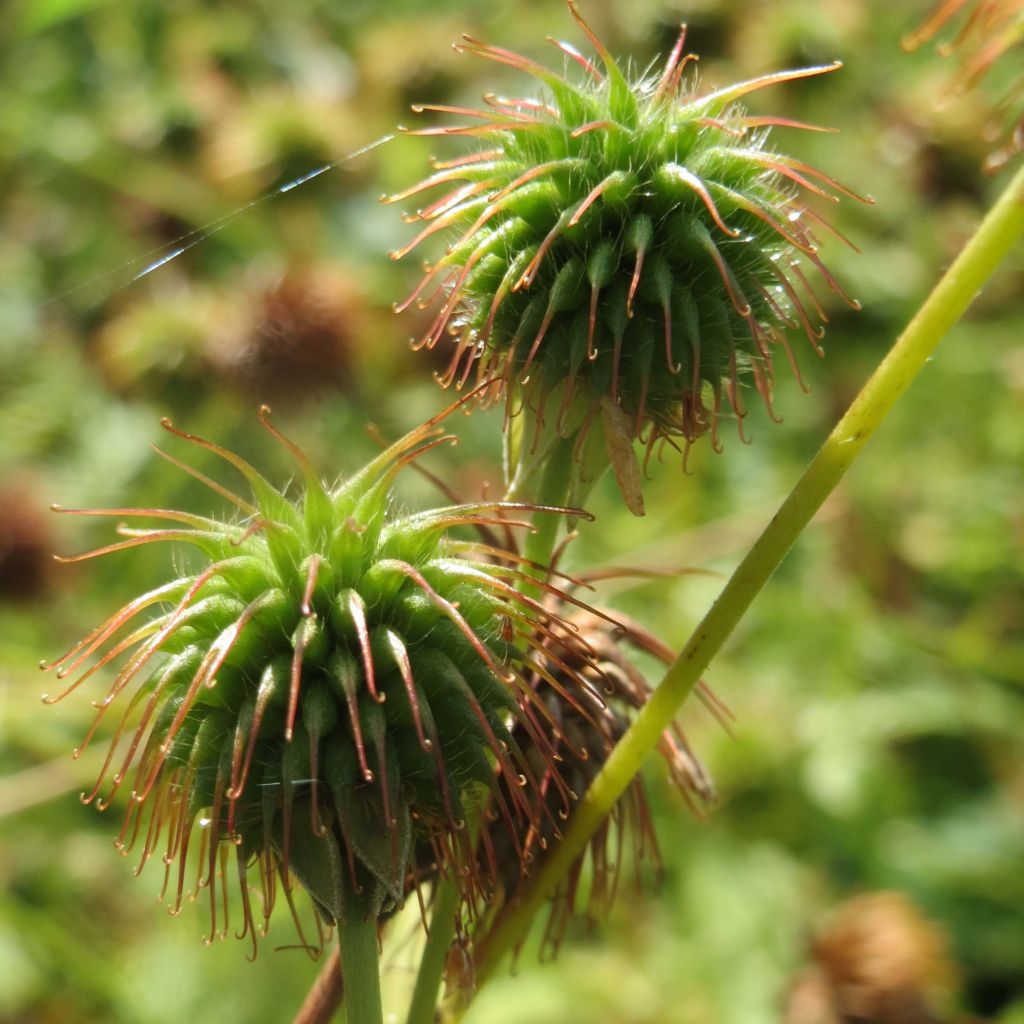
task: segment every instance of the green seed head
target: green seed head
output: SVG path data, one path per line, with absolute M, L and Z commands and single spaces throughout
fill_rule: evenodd
M 683 33 L 660 73 L 629 79 L 569 2 L 569 9 L 601 59 L 597 65 L 566 43 L 558 43 L 572 74 L 561 75 L 528 58 L 468 37 L 456 48 L 517 69 L 537 79 L 542 88 L 535 98 L 484 97 L 489 110 L 427 106 L 416 108 L 464 115 L 467 125 L 423 129 L 413 134 L 474 137 L 482 141 L 479 151 L 435 165 L 436 173 L 390 201 L 446 189 L 414 215 L 427 226 L 394 257 L 398 258 L 438 233 L 450 242 L 405 304 L 437 305 L 437 317 L 419 344 L 430 348 L 450 334 L 456 343 L 443 384 L 460 386 L 472 378 L 492 382 L 489 398 L 504 394 L 512 409 L 524 405 L 565 436 L 593 421 L 599 403 L 606 431 L 645 439 L 714 437 L 724 399 L 741 421 L 740 377 L 748 377 L 770 403 L 773 350 L 781 345 L 792 360 L 784 331 L 800 327 L 817 350 L 824 317 L 807 279 L 812 272 L 843 294 L 817 253 L 821 219 L 803 206 L 798 196 L 805 191 L 833 200 L 849 191 L 816 169 L 772 149 L 768 137 L 773 126 L 819 130 L 784 118 L 751 116 L 740 101 L 763 87 L 833 71 L 838 64 L 774 74 L 701 95 L 688 79 Z
M 516 591 L 521 558 L 452 538 L 453 528 L 480 526 L 527 506 L 484 502 L 404 515 L 390 504 L 390 484 L 400 468 L 443 441 L 435 419 L 398 442 L 355 475 L 332 489 L 322 485 L 302 452 L 269 424 L 264 407 L 260 421 L 295 457 L 306 480 L 303 494 L 288 498 L 236 454 L 163 423 L 171 433 L 215 453 L 242 476 L 253 493 L 244 498 L 169 455 L 165 456 L 236 507 L 233 522 L 163 509 L 62 510 L 80 514 L 163 521 L 161 529 L 118 527 L 125 539 L 68 561 L 170 540 L 199 550 L 202 564 L 128 603 L 47 669 L 73 680 L 56 701 L 119 658 L 120 667 L 86 743 L 113 703 L 124 708 L 101 775 L 85 802 L 96 801 L 107 778 L 111 781 L 100 807 L 121 787 L 131 790 L 131 802 L 117 845 L 141 850 L 141 867 L 153 854 L 164 857 L 178 910 L 186 885 L 210 889 L 213 931 L 218 930 L 217 890 L 229 852 L 236 858 L 248 934 L 258 933 L 249 899 L 248 872 L 258 870 L 265 917 L 270 915 L 279 878 L 290 903 L 291 878 L 306 886 L 322 919 L 336 921 L 346 892 L 358 894 L 374 916 L 401 902 L 415 876 L 412 850 L 427 849 L 432 863 L 461 862 L 468 793 L 481 794 L 496 817 L 521 832 L 539 811 L 531 789 L 542 784 L 511 733 L 520 729 L 548 752 L 543 785 L 559 772 L 552 744 L 531 707 L 531 653 L 541 636 L 557 636 L 586 662 L 587 650 L 558 616 Z M 478 873 L 457 871 L 466 886 L 482 884 Z

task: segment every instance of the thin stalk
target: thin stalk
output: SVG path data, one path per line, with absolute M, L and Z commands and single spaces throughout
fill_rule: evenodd
M 540 505 L 551 507 L 564 507 L 569 492 L 572 468 L 573 442 L 571 438 L 558 440 L 553 447 L 543 467 L 538 492 L 530 499 Z M 525 539 L 523 553 L 526 558 L 546 568 L 551 560 L 563 521 L 563 517 L 549 512 L 537 512 L 533 518 L 533 528 Z M 540 589 L 524 582 L 520 589 L 531 597 L 538 598 L 543 596 Z M 526 573 L 543 580 L 546 576 L 546 571 L 527 569 Z
M 505 954 L 521 939 L 544 901 L 554 890 L 636 774 L 715 655 L 801 533 L 952 326 L 963 315 L 982 286 L 1024 232 L 1024 164 L 989 213 L 870 378 L 721 593 L 628 731 L 624 734 L 574 812 L 564 837 L 529 883 L 527 891 L 486 941 L 476 968 L 480 982 L 492 974 Z
M 456 930 L 456 918 L 460 897 L 458 888 L 453 878 L 441 878 L 437 886 L 427 939 L 421 958 L 406 1024 L 433 1024 L 439 990 L 448 952 L 454 939 Z
M 338 933 L 342 975 L 344 984 L 344 1000 L 348 1024 L 383 1024 L 383 1016 L 379 974 L 377 921 L 373 915 L 367 915 L 357 899 L 348 898 L 346 908 L 345 920 L 338 922 Z

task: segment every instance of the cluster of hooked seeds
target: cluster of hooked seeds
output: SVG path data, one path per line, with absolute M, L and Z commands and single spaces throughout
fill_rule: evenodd
M 550 812 L 540 795 L 553 785 L 573 798 L 561 776 L 560 731 L 534 690 L 532 652 L 555 641 L 584 666 L 594 659 L 584 640 L 552 609 L 518 591 L 522 558 L 451 537 L 459 527 L 526 526 L 513 516 L 538 507 L 492 501 L 400 515 L 390 504 L 391 482 L 401 468 L 445 440 L 430 420 L 334 489 L 322 486 L 302 452 L 270 425 L 264 408 L 260 422 L 293 453 L 306 479 L 303 495 L 289 499 L 234 453 L 164 424 L 171 432 L 212 452 L 241 472 L 253 494 L 245 499 L 168 454 L 166 458 L 234 504 L 240 517 L 232 523 L 160 508 L 65 510 L 77 514 L 168 520 L 170 529 L 118 528 L 126 539 L 70 561 L 164 541 L 191 545 L 203 555 L 204 565 L 131 601 L 47 668 L 75 680 L 50 702 L 61 699 L 117 658 L 125 659 L 86 739 L 86 745 L 114 700 L 128 701 L 101 774 L 86 803 L 97 799 L 109 771 L 114 770 L 104 807 L 123 783 L 133 795 L 118 842 L 125 854 L 141 842 L 140 868 L 160 850 L 167 870 L 165 892 L 177 864 L 174 909 L 180 909 L 191 859 L 195 892 L 209 888 L 213 932 L 217 932 L 217 887 L 224 888 L 228 853 L 235 853 L 247 933 L 257 940 L 246 875 L 258 868 L 265 919 L 273 908 L 278 878 L 291 906 L 292 875 L 311 893 L 320 921 L 337 922 L 353 894 L 367 915 L 377 916 L 398 904 L 423 875 L 438 868 L 454 871 L 470 898 L 485 894 L 499 871 L 493 862 L 478 870 L 464 827 L 466 794 L 479 790 L 515 841 L 521 870 L 529 854 L 518 838 L 538 829 Z M 561 685 L 600 698 L 585 675 L 572 671 Z M 124 753 L 119 740 L 130 727 L 135 731 Z M 524 756 L 517 736 L 530 742 L 531 757 Z
M 854 194 L 820 171 L 769 147 L 772 127 L 823 130 L 785 118 L 749 115 L 739 101 L 757 89 L 835 70 L 838 64 L 773 74 L 702 95 L 686 75 L 685 28 L 660 75 L 629 79 L 568 0 L 570 10 L 600 57 L 600 67 L 566 43 L 557 44 L 577 74 L 572 79 L 525 57 L 466 36 L 457 49 L 515 68 L 540 81 L 541 93 L 531 98 L 484 97 L 488 110 L 423 105 L 415 109 L 462 114 L 478 123 L 421 129 L 413 134 L 475 137 L 482 147 L 464 156 L 436 163 L 434 175 L 389 200 L 400 201 L 442 186 L 452 189 L 414 214 L 428 225 L 393 258 L 398 258 L 438 233 L 449 238 L 447 248 L 403 305 L 441 306 L 419 346 L 433 347 L 448 334 L 456 343 L 443 383 L 491 382 L 488 398 L 504 395 L 511 408 L 525 403 L 543 423 L 550 394 L 560 388 L 555 428 L 565 436 L 590 427 L 602 398 L 610 398 L 628 417 L 633 435 L 649 443 L 678 436 L 688 443 L 708 431 L 717 450 L 717 423 L 724 395 L 742 428 L 741 375 L 748 373 L 771 410 L 774 346 L 781 346 L 799 375 L 784 330 L 800 327 L 818 352 L 823 312 L 803 268 L 811 268 L 856 309 L 819 258 L 818 228 L 829 225 L 799 200 L 800 190 L 831 200 Z

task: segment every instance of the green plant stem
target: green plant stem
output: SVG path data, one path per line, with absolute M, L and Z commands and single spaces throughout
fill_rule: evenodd
M 543 467 L 538 492 L 530 499 L 539 505 L 554 507 L 564 507 L 569 492 L 574 441 L 570 439 L 558 439 Z M 537 512 L 533 518 L 533 528 L 524 541 L 523 555 L 545 569 L 525 569 L 528 574 L 543 581 L 547 578 L 546 568 L 550 562 L 565 517 L 549 512 Z M 535 599 L 541 596 L 541 589 L 524 582 L 519 589 Z
M 992 209 L 851 405 L 697 628 L 651 698 L 616 747 L 576 809 L 564 836 L 532 879 L 526 892 L 486 941 L 477 966 L 477 980 L 484 981 L 526 931 L 546 897 L 550 895 L 640 769 L 642 763 L 731 632 L 828 495 L 832 492 L 871 436 L 1016 241 L 1024 234 L 1024 169 L 1022 165 Z
M 344 1001 L 348 1024 L 383 1024 L 383 1016 L 379 974 L 377 921 L 372 915 L 367 915 L 358 901 L 350 898 L 347 902 L 345 919 L 338 924 L 338 933 L 344 991 Z
M 458 888 L 453 878 L 441 878 L 438 884 L 431 915 L 429 931 L 420 962 L 413 994 L 407 1018 L 407 1024 L 433 1024 L 438 995 L 448 951 L 454 939 L 456 928 L 456 914 L 458 910 L 460 897 Z

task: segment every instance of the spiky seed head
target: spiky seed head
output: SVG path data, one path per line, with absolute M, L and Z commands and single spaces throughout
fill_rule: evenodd
M 229 853 L 235 857 L 245 917 L 242 935 L 259 933 L 249 898 L 249 872 L 258 873 L 265 919 L 271 914 L 279 878 L 293 914 L 292 879 L 297 878 L 312 896 L 319 920 L 336 921 L 345 894 L 360 896 L 368 914 L 377 915 L 401 901 L 415 879 L 411 850 L 427 849 L 432 864 L 448 865 L 469 890 L 484 884 L 478 871 L 465 869 L 467 792 L 493 793 L 488 807 L 517 834 L 538 825 L 531 787 L 542 785 L 511 734 L 516 723 L 548 754 L 543 785 L 559 775 L 552 737 L 544 738 L 528 685 L 532 648 L 523 637 L 552 636 L 588 658 L 573 630 L 538 601 L 517 592 L 522 562 L 511 552 L 497 562 L 451 532 L 500 520 L 504 527 L 525 526 L 514 515 L 537 506 L 489 502 L 404 514 L 390 503 L 391 482 L 401 468 L 443 441 L 436 417 L 395 444 L 359 472 L 333 488 L 322 485 L 302 452 L 271 425 L 264 406 L 261 422 L 295 457 L 305 479 L 304 492 L 294 499 L 279 491 L 239 456 L 163 422 L 170 432 L 217 455 L 241 475 L 253 493 L 245 498 L 169 454 L 164 456 L 235 506 L 236 519 L 227 521 L 174 510 L 133 508 L 58 511 L 165 522 L 161 528 L 118 526 L 124 540 L 65 560 L 74 561 L 162 542 L 190 545 L 202 555 L 201 565 L 132 600 L 46 668 L 71 682 L 47 703 L 62 699 L 110 664 L 120 667 L 78 756 L 114 703 L 124 708 L 99 779 L 83 800 L 105 807 L 120 787 L 131 791 L 130 805 L 117 842 L 124 853 L 141 846 L 140 869 L 155 853 L 164 860 L 176 912 L 187 887 L 210 890 L 211 937 L 228 926 L 217 910 Z
M 661 72 L 629 78 L 568 0 L 569 9 L 600 58 L 596 64 L 567 43 L 558 43 L 568 69 L 563 75 L 530 59 L 466 36 L 456 49 L 523 71 L 541 83 L 537 97 L 485 96 L 486 110 L 424 105 L 413 109 L 463 115 L 465 125 L 419 129 L 416 135 L 467 136 L 480 141 L 477 151 L 435 164 L 432 176 L 387 201 L 431 196 L 412 218 L 427 224 L 394 258 L 399 258 L 437 234 L 449 242 L 410 297 L 397 307 L 437 305 L 437 317 L 417 345 L 431 347 L 450 334 L 456 343 L 443 384 L 461 386 L 472 378 L 493 382 L 488 398 L 504 395 L 511 410 L 526 406 L 564 437 L 597 421 L 616 437 L 691 441 L 709 431 L 716 449 L 718 412 L 727 401 L 739 421 L 745 415 L 739 379 L 750 377 L 770 408 L 774 348 L 781 346 L 792 363 L 786 328 L 801 328 L 817 351 L 825 317 L 807 279 L 815 273 L 855 308 L 819 258 L 819 233 L 825 222 L 800 201 L 805 192 L 833 201 L 850 192 L 829 176 L 771 147 L 768 134 L 775 127 L 822 130 L 784 118 L 748 114 L 743 98 L 764 87 L 834 71 L 839 64 L 782 72 L 702 94 L 686 71 L 685 28 Z
M 904 48 L 911 50 L 936 37 L 967 7 L 970 12 L 953 40 L 940 46 L 942 56 L 958 53 L 960 65 L 956 88 L 966 91 L 984 77 L 997 62 L 1004 61 L 1009 65 L 1011 59 L 1005 55 L 1024 51 L 1024 0 L 942 0 L 917 30 L 904 38 Z M 1024 81 L 1018 77 L 1012 91 L 1005 96 L 994 113 L 997 120 L 1006 115 L 1011 125 L 1005 141 L 985 159 L 985 169 L 991 172 L 999 169 L 1016 154 L 1024 152 Z

